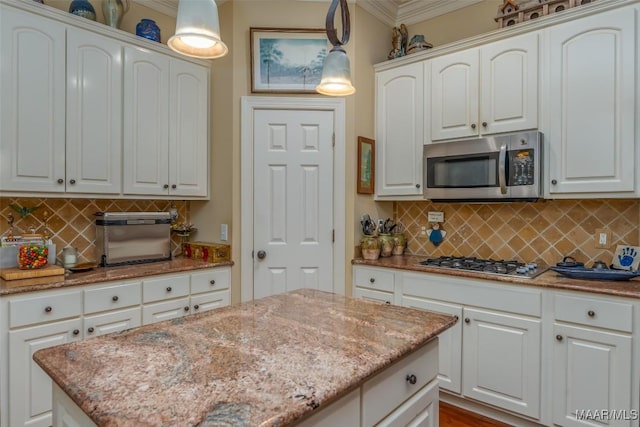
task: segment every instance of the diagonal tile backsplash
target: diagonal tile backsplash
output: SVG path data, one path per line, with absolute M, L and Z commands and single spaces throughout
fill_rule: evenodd
M 638 246 L 640 239 L 640 200 L 599 199 L 595 200 L 544 200 L 533 203 L 504 203 L 488 204 L 434 203 L 426 201 L 406 202 L 395 202 L 394 217 L 405 226 L 405 232 L 408 242 L 407 253 L 431 256 L 443 256 L 450 255 L 500 259 L 515 259 L 528 262 L 537 261 L 552 265 L 569 255 L 589 265 L 600 259 L 610 265 L 617 243 Z M 421 226 L 429 226 L 426 215 L 430 211 L 443 211 L 445 221 L 440 228 L 448 233 L 439 247 L 434 245 L 427 238 L 421 235 Z M 599 228 L 605 228 L 611 231 L 612 237 L 610 249 L 594 248 L 595 230 Z
M 4 235 L 9 229 L 8 218 L 11 213 L 14 218 L 14 227 L 25 232 L 34 229 L 39 233 L 43 233 L 43 216 L 48 215 L 47 227 L 50 231 L 52 240 L 56 247 L 57 257 L 60 257 L 62 250 L 65 246 L 73 246 L 77 248 L 79 255 L 79 262 L 97 262 L 97 254 L 95 248 L 95 238 L 96 234 L 94 213 L 101 211 L 147 212 L 167 211 L 173 202 L 178 210 L 178 217 L 177 222 L 189 222 L 190 205 L 188 201 L 150 200 L 124 200 L 90 199 L 38 198 L 6 198 L 0 197 L 0 235 Z M 12 204 L 26 208 L 36 208 L 32 213 L 22 218 L 20 214 L 11 207 Z M 180 237 L 172 233 L 173 253 L 177 256 L 180 252 Z

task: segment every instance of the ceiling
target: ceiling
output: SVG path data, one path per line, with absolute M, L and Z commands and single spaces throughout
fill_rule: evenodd
M 483 0 L 347 0 L 351 3 L 356 3 L 381 21 L 391 26 L 396 26 L 402 23 L 410 25 L 430 19 L 435 17 L 482 1 Z M 153 9 L 170 16 L 176 16 L 178 0 L 132 0 L 137 3 Z M 329 0 L 297 0 L 300 1 L 310 1 L 329 2 Z M 216 0 L 219 5 L 227 1 L 235 1 L 233 0 Z

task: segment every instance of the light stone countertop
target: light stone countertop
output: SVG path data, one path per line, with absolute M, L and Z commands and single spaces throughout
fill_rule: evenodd
M 229 261 L 214 263 L 185 258 L 176 258 L 171 260 L 131 265 L 106 267 L 98 267 L 88 272 L 68 273 L 63 275 L 24 279 L 12 280 L 0 279 L 0 296 L 29 292 L 68 287 L 112 281 L 125 280 L 162 274 L 183 272 L 214 267 L 233 266 L 233 262 Z
M 295 423 L 318 411 L 360 385 L 366 380 L 422 346 L 455 323 L 451 316 L 352 298 L 315 290 L 301 289 L 170 321 L 162 322 L 87 340 L 39 350 L 33 358 L 90 418 L 100 426 L 185 425 L 283 426 Z
M 352 260 L 352 265 L 362 265 L 398 269 L 419 272 L 434 273 L 449 276 L 476 278 L 498 282 L 568 290 L 633 298 L 640 298 L 640 277 L 625 281 L 587 280 L 564 277 L 551 269 L 532 279 L 520 277 L 485 273 L 456 269 L 447 269 L 423 266 L 418 263 L 427 259 L 428 255 L 403 255 L 401 256 L 381 257 L 377 260 L 366 260 L 358 258 Z

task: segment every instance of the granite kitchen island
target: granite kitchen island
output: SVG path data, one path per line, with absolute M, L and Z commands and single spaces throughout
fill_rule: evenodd
M 79 426 L 90 421 L 101 426 L 165 425 L 256 426 L 312 425 L 325 415 L 358 417 L 358 426 L 377 422 L 391 415 L 399 420 L 416 417 L 426 403 L 426 389 L 430 389 L 431 415 L 437 420 L 437 335 L 456 323 L 451 316 L 356 299 L 320 291 L 302 289 L 175 320 L 158 323 L 87 340 L 44 349 L 35 353 L 34 359 L 54 381 L 54 425 L 69 425 L 67 420 L 80 415 Z M 336 410 L 322 411 L 329 405 Z

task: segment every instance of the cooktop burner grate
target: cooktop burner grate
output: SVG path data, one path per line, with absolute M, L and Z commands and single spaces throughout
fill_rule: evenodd
M 525 263 L 514 260 L 505 260 L 483 259 L 472 257 L 441 256 L 437 258 L 430 258 L 419 263 L 422 265 L 433 267 L 474 271 L 490 274 L 499 275 L 508 275 L 527 278 L 533 278 L 545 271 L 548 268 L 543 268 L 534 263 Z

